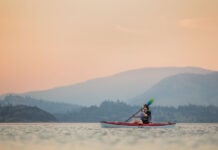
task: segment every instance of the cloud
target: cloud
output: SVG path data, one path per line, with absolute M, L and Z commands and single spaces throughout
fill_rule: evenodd
M 190 29 L 200 30 L 209 31 L 214 31 L 218 32 L 218 18 L 187 18 L 180 20 L 178 23 L 179 26 L 183 28 Z

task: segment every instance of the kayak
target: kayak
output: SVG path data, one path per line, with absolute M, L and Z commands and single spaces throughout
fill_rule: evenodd
M 155 123 L 141 124 L 137 123 L 123 122 L 113 122 L 101 121 L 100 124 L 101 122 L 101 127 L 104 128 L 144 128 L 159 127 L 173 127 L 177 124 L 175 123 L 170 122 L 164 123 Z

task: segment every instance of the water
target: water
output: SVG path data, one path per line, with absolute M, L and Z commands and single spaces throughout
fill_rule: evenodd
M 118 129 L 114 129 L 101 128 L 99 124 L 95 123 L 40 123 L 38 124 L 0 124 L 0 150 L 93 150 L 130 150 L 134 149 L 155 150 L 197 150 L 214 150 L 218 148 L 218 124 L 177 124 L 175 128 L 161 128 L 141 129 L 143 128 L 133 129 L 126 128 Z

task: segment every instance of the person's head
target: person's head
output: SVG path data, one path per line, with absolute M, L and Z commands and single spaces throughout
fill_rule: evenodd
M 149 111 L 149 106 L 146 104 L 144 104 L 144 108 L 143 108 L 145 112 L 148 111 Z

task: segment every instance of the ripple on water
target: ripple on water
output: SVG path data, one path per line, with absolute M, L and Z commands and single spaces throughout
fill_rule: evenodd
M 161 147 L 161 150 L 185 150 L 183 149 L 189 150 L 196 149 L 203 150 L 216 149 L 218 146 L 217 142 L 218 140 L 218 124 L 177 124 L 175 128 L 158 128 L 144 129 L 140 128 L 136 129 L 124 128 L 119 129 L 101 128 L 99 124 L 87 123 L 77 123 L 57 124 L 0 124 L 0 147 L 6 150 L 30 150 L 28 149 L 37 150 L 73 150 L 71 149 L 88 150 L 92 149 L 101 150 L 110 150 L 115 149 L 113 150 L 144 149 L 149 148 L 149 150 L 159 150 Z

